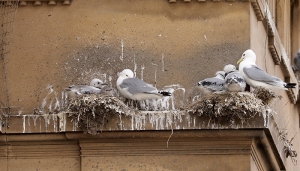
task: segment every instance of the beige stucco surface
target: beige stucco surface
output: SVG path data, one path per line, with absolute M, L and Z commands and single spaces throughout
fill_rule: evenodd
M 250 170 L 249 163 L 249 156 L 245 155 L 227 155 L 229 156 L 221 155 L 218 156 L 214 155 L 210 155 L 200 156 L 192 155 L 188 156 L 178 155 L 172 155 L 170 156 L 134 156 L 118 157 L 114 156 L 108 157 L 83 157 L 82 161 L 86 164 L 82 167 L 88 170 L 97 170 L 101 169 L 106 170 L 131 170 L 135 171 L 144 170 L 161 170 L 168 171 L 183 170 L 196 171 L 200 170 L 205 171 L 221 170 L 223 171 L 234 170 L 238 169 L 242 171 Z M 216 157 L 218 160 L 216 161 Z
M 189 143 L 178 146 L 170 141 L 170 147 L 173 151 L 164 154 L 166 143 L 173 133 L 173 128 L 177 130 L 177 135 L 190 134 L 182 129 L 187 129 L 192 132 L 192 129 L 235 129 L 232 124 L 218 125 L 197 116 L 192 117 L 185 115 L 181 118 L 172 115 L 176 123 L 170 128 L 165 119 L 157 114 L 155 124 L 149 122 L 147 114 L 143 127 L 140 119 L 132 116 L 122 118 L 117 116 L 109 122 L 103 133 L 96 137 L 88 137 L 87 142 L 79 139 L 86 136 L 75 127 L 69 118 L 63 119 L 55 115 L 42 115 L 37 117 L 32 115 L 34 108 L 38 108 L 45 113 L 53 112 L 56 104 L 62 105 L 65 88 L 73 84 L 88 84 L 92 78 L 99 77 L 115 87 L 118 72 L 126 68 L 133 70 L 138 78 L 162 88 L 168 85 L 180 85 L 186 92 L 199 81 L 207 77 L 211 77 L 229 63 L 235 64 L 245 50 L 250 48 L 254 50 L 258 57 L 257 64 L 269 73 L 284 79 L 289 76 L 282 64 L 275 65 L 268 47 L 266 28 L 263 22 L 258 20 L 250 2 L 239 1 L 199 2 L 184 3 L 180 1 L 173 3 L 159 0 L 145 1 L 74 0 L 70 6 L 64 6 L 59 3 L 55 6 L 49 6 L 45 3 L 41 6 L 34 6 L 30 3 L 18 9 L 14 27 L 14 33 L 11 38 L 11 52 L 1 61 L 0 79 L 5 81 L 0 84 L 0 100 L 4 106 L 10 106 L 11 117 L 3 117 L 5 125 L 0 132 L 0 148 L 2 152 L 0 156 L 0 163 L 7 166 L 8 170 L 19 170 L 22 165 L 29 170 L 98 170 L 102 168 L 108 170 L 174 170 L 259 170 L 259 167 L 271 168 L 269 162 L 257 164 L 275 157 L 253 155 L 252 134 L 246 143 L 235 149 L 234 143 L 226 142 L 232 138 L 237 144 L 241 142 L 235 133 L 226 134 L 225 143 L 218 141 L 210 144 L 210 139 L 225 135 L 222 130 L 209 134 L 209 139 L 190 139 Z M 269 142 L 274 144 L 272 154 L 279 156 L 287 170 L 297 170 L 298 166 L 293 164 L 290 157 L 286 158 L 277 133 L 281 130 L 287 131 L 289 141 L 299 130 L 298 106 L 292 104 L 286 92 L 280 90 L 275 93 L 282 96 L 282 100 L 276 100 L 269 106 L 278 113 L 271 117 L 259 116 L 254 120 L 236 125 L 242 129 L 239 135 L 244 136 L 244 131 L 250 128 L 263 129 L 270 129 Z M 163 128 L 169 131 L 161 144 L 146 142 L 140 149 L 145 153 L 132 155 L 140 144 L 134 139 L 129 139 L 137 133 L 142 137 L 149 133 L 153 141 L 159 140 L 161 131 L 155 131 L 158 121 L 164 122 Z M 293 142 L 293 150 L 299 150 L 299 136 L 295 136 Z M 224 154 L 214 153 L 220 142 L 225 147 Z M 198 146 L 203 150 L 198 154 L 187 154 L 185 150 L 196 151 Z M 284 48 L 289 49 L 288 37 L 283 37 Z M 68 133 L 73 131 L 81 134 L 70 138 Z M 284 33 L 282 29 L 288 29 L 279 24 L 281 30 L 280 35 Z M 122 141 L 132 145 L 126 151 L 119 148 L 127 149 L 128 145 Z M 54 134 L 47 136 L 41 134 L 50 132 Z M 149 130 L 141 133 L 140 129 Z M 293 51 L 296 45 L 291 44 Z M 113 133 L 119 129 L 118 135 Z M 123 130 L 119 128 L 124 123 Z M 61 124 L 62 119 L 67 123 Z M 9 111 L 6 107 L 3 111 Z M 248 149 L 245 153 L 242 149 Z
M 120 132 L 108 132 L 94 136 L 87 136 L 80 133 L 74 133 L 40 134 L 32 135 L 32 139 L 27 139 L 25 134 L 20 136 L 14 135 L 1 135 L 0 138 L 7 138 L 6 149 L 1 143 L 0 150 L 9 150 L 5 155 L 0 155 L 0 164 L 10 170 L 78 170 L 179 170 L 205 170 L 209 171 L 214 170 L 250 170 L 252 136 L 258 136 L 262 133 L 261 130 L 239 132 L 234 130 L 221 132 L 217 131 L 196 130 L 194 131 L 174 131 L 174 134 L 168 139 L 170 135 L 170 131 L 162 131 L 155 134 L 149 131 L 141 132 L 132 132 L 128 131 Z M 217 134 L 214 135 L 208 135 L 213 132 Z
M 44 5 L 37 7 L 29 5 L 25 7 L 19 7 L 15 23 L 15 29 L 12 38 L 11 52 L 6 58 L 8 92 L 10 105 L 14 106 L 12 114 L 25 114 L 32 113 L 34 108 L 41 107 L 45 96 L 46 104 L 43 110 L 47 111 L 51 103 L 53 108 L 57 97 L 60 101 L 62 91 L 71 84 L 88 84 L 93 77 L 104 78 L 102 74 L 106 74 L 106 81 L 114 86 L 117 78 L 117 73 L 126 68 L 136 71 L 136 76 L 148 82 L 161 88 L 167 85 L 179 84 L 187 90 L 199 81 L 207 77 L 212 77 L 217 70 L 222 70 L 225 65 L 229 63 L 235 64 L 244 50 L 250 46 L 249 31 L 249 4 L 241 2 L 230 3 L 224 2 L 216 3 L 184 3 L 180 2 L 172 4 L 165 1 L 99 1 L 95 0 L 90 2 L 74 1 L 71 6 L 50 6 Z M 47 95 L 49 84 L 53 87 L 54 94 Z

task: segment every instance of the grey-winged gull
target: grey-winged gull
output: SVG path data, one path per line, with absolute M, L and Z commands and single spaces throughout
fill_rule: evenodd
M 111 96 L 116 97 L 117 96 L 117 92 L 116 89 L 115 89 L 110 86 L 106 86 L 102 88 L 101 87 L 101 91 L 100 94 L 108 96 Z
M 203 80 L 198 82 L 197 85 L 200 87 L 202 87 L 206 89 L 211 92 L 222 91 L 224 90 L 224 82 L 225 72 L 223 71 L 217 71 L 215 75 L 215 77 L 207 78 Z
M 237 64 L 239 64 L 239 70 L 244 77 L 245 81 L 253 88 L 258 87 L 273 88 L 278 89 L 282 89 L 286 90 L 289 88 L 295 88 L 296 84 L 297 83 L 287 83 L 281 80 L 280 78 L 273 76 L 270 75 L 256 65 L 256 55 L 250 48 L 243 53 L 241 58 L 238 60 Z
M 108 84 L 106 82 L 105 84 L 102 80 L 94 78 L 90 83 L 90 85 L 72 85 L 65 89 L 69 95 L 67 96 L 71 98 L 77 95 L 88 94 L 100 94 L 102 88 Z
M 107 83 L 102 81 L 102 80 L 95 78 L 90 82 L 90 86 L 91 86 L 102 89 L 103 88 L 108 85 Z
M 224 87 L 225 91 L 230 92 L 240 92 L 245 90 L 246 84 L 246 83 L 242 74 L 238 71 L 234 65 L 230 64 L 229 64 L 224 67 L 225 76 L 225 80 Z
M 169 92 L 158 91 L 157 88 L 153 87 L 152 85 L 145 82 L 137 78 L 134 78 L 133 72 L 129 69 L 124 69 L 122 72 L 118 73 L 118 78 L 116 84 L 117 88 L 122 96 L 128 99 L 137 100 L 157 99 L 161 98 L 164 96 L 170 96 Z
M 294 57 L 294 68 L 293 66 L 294 71 L 300 71 L 300 49 Z

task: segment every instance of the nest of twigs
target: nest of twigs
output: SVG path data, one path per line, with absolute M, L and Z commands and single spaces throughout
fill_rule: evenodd
M 215 119 L 219 121 L 230 121 L 234 119 L 239 119 L 243 120 L 252 118 L 258 114 L 262 114 L 266 111 L 266 107 L 263 101 L 255 96 L 253 93 L 247 92 L 231 92 L 229 93 L 224 92 L 220 93 L 214 93 L 210 95 L 204 97 L 192 104 L 189 108 L 191 113 L 201 116 L 206 116 Z
M 89 95 L 91 94 L 87 95 L 78 96 L 73 98 L 69 101 L 67 109 L 69 116 L 73 118 L 72 121 L 76 122 L 79 127 L 83 129 L 84 133 L 95 135 L 97 134 L 97 131 L 105 126 L 113 115 L 127 114 L 127 115 L 135 111 L 131 109 L 120 100 L 116 97 L 95 94 Z
M 275 98 L 280 98 L 281 100 L 281 96 L 277 96 L 274 92 L 269 89 L 263 88 L 264 87 L 260 87 L 256 88 L 253 92 L 253 93 L 255 96 L 256 97 L 262 100 L 263 103 L 267 105 L 268 104 Z

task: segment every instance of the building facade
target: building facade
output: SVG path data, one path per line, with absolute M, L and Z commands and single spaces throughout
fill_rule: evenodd
M 213 76 L 217 70 L 222 70 L 227 63 L 235 64 L 245 50 L 252 49 L 257 55 L 257 64 L 269 73 L 289 82 L 299 83 L 292 69 L 294 56 L 299 49 L 300 29 L 299 0 L 293 0 L 162 0 L 142 1 L 134 0 L 116 1 L 102 0 L 44 1 L 20 0 L 15 16 L 3 14 L 2 26 L 6 18 L 13 18 L 13 32 L 9 34 L 2 34 L 2 49 L 6 45 L 5 36 L 9 37 L 9 53 L 2 54 L 0 73 L 1 82 L 0 87 L 1 116 L 0 139 L 0 164 L 3 170 L 192 170 L 283 170 L 294 171 L 299 170 L 296 153 L 299 149 L 299 116 L 298 87 L 289 91 L 275 90 L 276 95 L 281 96 L 268 105 L 275 112 L 271 114 L 259 115 L 247 120 L 215 123 L 208 118 L 182 112 L 175 112 L 185 105 L 189 90 L 200 80 Z M 168 110 L 161 112 L 146 111 L 138 115 L 120 115 L 112 116 L 104 127 L 98 129 L 98 135 L 85 134 L 67 114 L 62 112 L 66 102 L 64 88 L 74 84 L 87 84 L 92 78 L 99 77 L 115 87 L 118 72 L 126 68 L 133 70 L 136 76 L 154 85 L 158 88 L 171 87 L 175 90 L 174 97 L 168 105 Z M 11 7 L 8 1 L 2 1 L 2 12 Z

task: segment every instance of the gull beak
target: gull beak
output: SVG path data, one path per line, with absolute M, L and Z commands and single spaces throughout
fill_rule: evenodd
M 241 63 L 243 60 L 243 58 L 240 58 L 237 62 L 237 64 Z
M 100 85 L 109 85 L 105 82 Z

